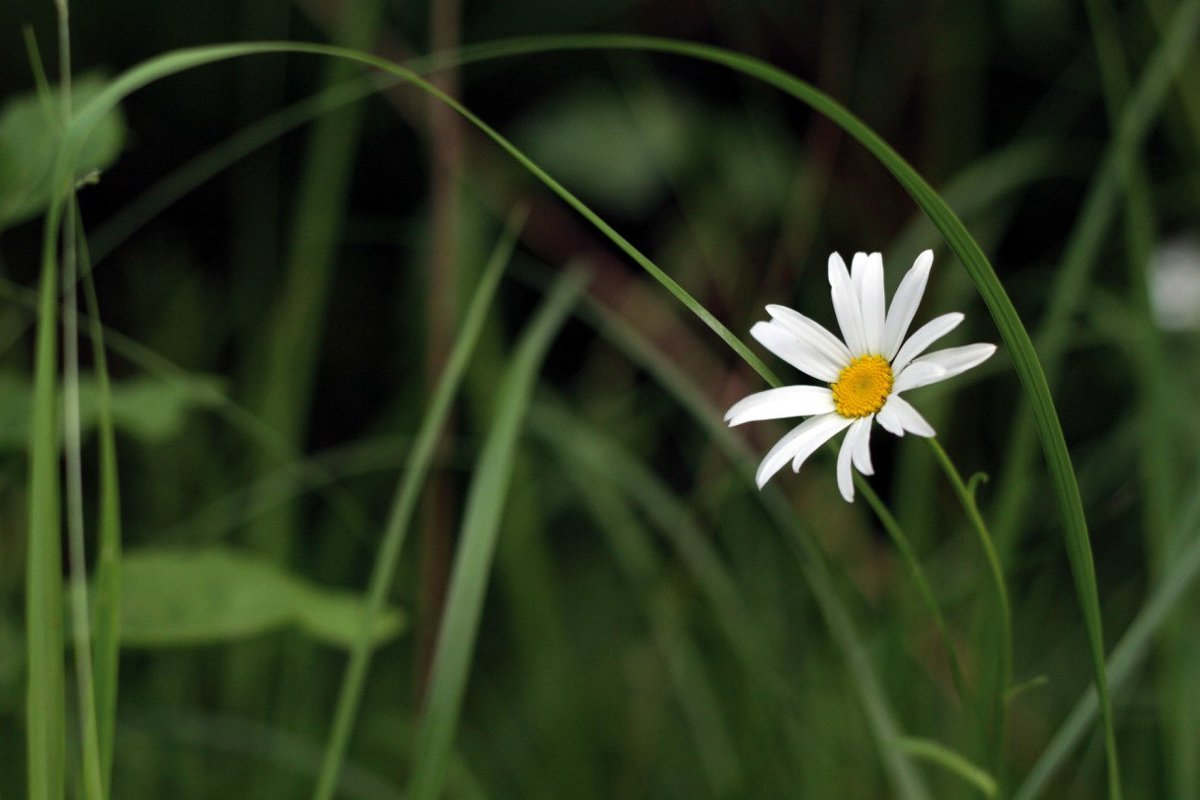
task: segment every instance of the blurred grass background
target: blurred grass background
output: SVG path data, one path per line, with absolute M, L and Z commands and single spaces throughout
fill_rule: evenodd
M 906 530 L 944 612 L 969 693 L 959 699 L 940 636 L 903 561 L 866 504 L 841 501 L 826 455 L 759 494 L 746 474 L 785 427 L 721 432 L 720 413 L 763 382 L 644 273 L 490 142 L 410 86 L 367 93 L 359 67 L 309 54 L 238 58 L 183 72 L 132 94 L 90 143 L 100 179 L 78 193 L 109 357 L 102 366 L 84 341 L 79 396 L 89 567 L 97 569 L 105 419 L 115 427 L 122 539 L 121 648 L 111 790 L 112 797 L 291 797 L 332 790 L 342 797 L 520 797 L 976 797 L 981 791 L 938 759 L 911 758 L 895 735 L 938 742 L 992 773 L 1004 795 L 1035 789 L 1029 777 L 1091 682 L 1087 648 L 1055 505 L 1019 385 L 1003 352 L 974 374 L 915 395 L 961 471 L 989 473 L 978 499 L 998 538 L 1013 604 L 1016 684 L 1002 749 L 985 725 L 999 640 L 986 562 L 929 448 L 917 441 L 874 436 L 875 487 Z M 1040 349 L 1075 463 L 1090 527 L 1109 647 L 1140 619 L 1156 625 L 1136 645 L 1116 700 L 1126 797 L 1200 797 L 1200 607 L 1194 588 L 1200 492 L 1196 484 L 1200 230 L 1200 66 L 1193 43 L 1158 70 L 1169 34 L 1195 22 L 1194 3 L 754 3 L 434 4 L 219 2 L 205 4 L 73 3 L 70 18 L 77 101 L 133 65 L 177 47 L 250 40 L 327 41 L 393 59 L 523 34 L 621 32 L 708 42 L 761 58 L 811 82 L 859 115 L 941 192 L 984 248 Z M 776 301 L 832 325 L 823 265 L 829 252 L 884 251 L 890 289 L 924 247 L 939 253 L 919 321 L 956 309 L 969 315 L 955 343 L 999 338 L 967 275 L 889 173 L 836 126 L 774 90 L 717 66 L 639 52 L 573 52 L 491 60 L 436 75 L 436 81 L 584 200 L 740 336 Z M 0 798 L 27 795 L 26 733 L 46 708 L 26 705 L 31 420 L 44 193 L 27 173 L 49 163 L 53 140 L 41 120 L 21 26 L 31 25 L 48 65 L 55 63 L 53 4 L 9 0 L 0 22 Z M 1103 740 L 1092 722 L 1039 787 L 1041 797 L 1103 796 Z M 76 685 L 69 680 L 62 768 L 68 792 L 86 796 Z M 459 605 L 443 603 L 457 549 L 463 562 Z M 1136 143 L 1132 165 L 1105 166 L 1122 135 Z M 330 770 L 329 740 L 348 733 L 345 768 Z M 342 682 L 354 659 L 364 668 L 361 701 Z M 372 595 L 382 604 L 367 635 L 359 623 Z M 397 554 L 394 586 L 375 569 Z M 339 729 L 338 702 L 361 709 Z M 1136 92 L 1158 79 L 1161 103 Z

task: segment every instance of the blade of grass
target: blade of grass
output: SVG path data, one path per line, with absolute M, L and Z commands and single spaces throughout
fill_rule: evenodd
M 579 274 L 568 273 L 556 284 L 523 335 L 497 394 L 497 415 L 479 458 L 468 497 L 446 604 L 444 619 L 435 653 L 426 703 L 413 752 L 413 769 L 409 796 L 415 800 L 432 800 L 440 795 L 445 782 L 450 750 L 453 743 L 472 656 L 513 457 L 540 363 L 552 340 L 585 285 Z
M 88 310 L 88 334 L 91 340 L 94 368 L 97 381 L 97 425 L 99 440 L 99 496 L 98 550 L 94 578 L 93 612 L 91 637 L 95 700 L 95 711 L 101 779 L 102 796 L 109 797 L 113 761 L 120 644 L 121 536 L 119 480 L 109 378 L 103 331 L 86 238 L 81 224 L 77 233 L 85 300 Z
M 75 245 L 77 208 L 73 196 L 68 204 L 63 230 L 63 268 L 64 284 L 71 287 L 67 294 L 63 318 L 63 443 L 65 454 L 69 583 L 75 676 L 77 687 L 78 720 L 82 742 L 81 767 L 82 796 L 88 800 L 102 800 L 103 784 L 96 710 L 96 691 L 92 661 L 93 651 L 86 565 L 83 498 L 81 422 L 79 388 L 78 321 L 76 313 L 76 249 Z
M 998 789 L 996 780 L 989 774 L 959 754 L 932 740 L 908 737 L 899 740 L 899 746 L 906 752 L 934 763 L 955 774 L 972 785 L 988 798 L 996 797 Z
M 332 46 L 269 42 L 223 45 L 178 50 L 149 60 L 121 74 L 75 115 L 66 142 L 67 154 L 76 153 L 81 143 L 108 110 L 129 94 L 153 82 L 185 70 L 232 58 L 275 53 L 304 53 L 342 58 L 385 71 L 415 85 L 449 106 L 484 133 L 598 228 L 675 296 L 767 380 L 777 380 L 761 360 L 682 287 L 577 198 L 525 156 L 519 149 L 459 103 L 422 78 L 413 69 L 353 50 Z M 434 56 L 419 66 L 422 71 L 507 54 L 507 46 L 493 54 L 490 48 L 465 49 L 455 54 Z
M 956 467 L 936 438 L 927 439 L 936 457 L 952 486 L 984 552 L 996 595 L 996 611 L 1000 620 L 1001 640 L 998 646 L 999 674 L 992 704 L 992 742 L 993 756 L 992 769 L 997 779 L 1003 784 L 1003 757 L 1006 738 L 1007 701 L 1013 674 L 1013 632 L 1012 609 L 1002 564 L 993 540 L 978 508 L 975 496 L 976 479 L 964 483 Z
M 367 607 L 360 631 L 345 671 L 319 777 L 314 790 L 314 800 L 328 800 L 332 797 L 361 700 L 372 651 L 370 633 L 391 589 L 402 548 L 423 481 L 430 468 L 438 433 L 447 416 L 481 332 L 501 277 L 515 246 L 522 216 L 514 213 L 482 274 L 445 367 L 419 427 L 398 486 L 369 583 Z
M 700 528 L 695 514 L 681 498 L 645 464 L 603 433 L 585 424 L 559 402 L 543 397 L 536 400 L 530 424 L 532 431 L 560 452 L 562 458 L 598 477 L 605 475 L 642 510 L 664 538 L 669 541 L 715 614 L 718 626 L 737 654 L 748 674 L 775 697 L 785 698 L 793 693 L 773 658 L 769 645 L 757 633 L 753 616 L 735 582 L 710 543 L 711 537 Z
M 1109 223 L 1123 192 L 1132 163 L 1168 93 L 1173 77 L 1194 47 L 1200 26 L 1200 3 L 1190 1 L 1179 4 L 1168 31 L 1145 68 L 1124 109 L 1120 124 L 1087 193 L 1087 198 L 1064 250 L 1063 258 L 1050 294 L 1050 305 L 1038 330 L 1038 348 L 1045 362 L 1048 380 L 1056 380 L 1062 354 L 1072 331 L 1072 316 L 1078 302 L 1086 295 L 1087 282 L 1098 257 L 1101 245 L 1110 232 Z M 1019 525 L 1029 487 L 1027 472 L 1034 444 L 1029 428 L 1030 411 L 1022 410 L 1018 415 L 1005 458 L 1005 469 L 1000 475 L 995 506 L 994 526 L 1001 548 L 1009 547 Z
M 66 712 L 63 648 L 60 500 L 58 465 L 57 384 L 56 380 L 58 251 L 55 245 L 62 228 L 62 199 L 56 193 L 44 220 L 35 352 L 33 410 L 30 425 L 28 506 L 29 513 L 26 579 L 26 733 L 28 797 L 32 800 L 59 800 L 64 796 Z M 53 186 L 65 191 L 69 186 L 65 148 L 60 148 L 55 162 Z M 66 82 L 70 73 L 69 52 L 63 52 L 60 40 L 61 77 Z M 71 115 L 69 92 L 63 91 L 67 101 L 60 116 L 64 128 Z M 48 97 L 44 78 L 39 80 L 43 97 Z M 40 68 L 35 67 L 35 74 L 41 76 Z
M 28 551 L 26 573 L 27 725 L 28 788 L 30 800 L 59 800 L 64 792 L 65 681 L 63 663 L 63 643 L 60 505 L 60 488 L 58 470 L 58 446 L 56 358 L 57 350 L 57 249 L 54 244 L 61 217 L 61 206 L 52 208 L 46 217 L 37 321 L 33 405 L 30 433 Z
M 91 625 L 87 584 L 83 500 L 82 455 L 79 384 L 79 369 L 76 277 L 77 267 L 77 210 L 73 185 L 66 188 L 66 214 L 61 226 L 63 284 L 67 289 L 63 319 L 63 443 L 65 452 L 68 555 L 78 714 L 82 746 L 80 772 L 83 797 L 87 800 L 102 800 L 104 795 L 92 660 Z M 54 0 L 58 21 L 61 117 L 61 130 L 65 132 L 70 124 L 73 105 L 72 94 L 69 4 L 67 0 Z
M 320 118 L 313 127 L 304 152 L 286 247 L 285 271 L 272 299 L 263 336 L 248 343 L 246 397 L 264 423 L 295 450 L 304 450 L 319 354 L 324 335 L 326 311 L 346 212 L 349 184 L 362 127 L 364 103 L 356 103 Z M 316 727 L 323 723 L 310 683 L 311 642 L 291 639 L 280 647 L 268 642 L 230 651 L 223 688 L 227 707 L 265 711 L 271 701 L 280 709 L 280 719 L 290 727 Z M 284 565 L 291 561 L 303 526 L 298 505 L 284 504 L 257 518 L 245 532 L 245 542 Z M 381 19 L 381 1 L 347 3 L 340 10 L 334 41 L 352 50 L 372 47 Z M 331 59 L 323 63 L 322 88 L 336 87 L 360 70 L 354 63 Z M 249 793 L 266 795 L 295 792 L 295 785 L 278 783 L 264 775 Z M 255 472 L 276 466 L 273 452 L 255 452 Z M 272 685 L 279 687 L 271 698 L 261 687 Z
M 1160 328 L 1153 315 L 1147 266 L 1151 263 L 1157 227 L 1148 176 L 1140 157 L 1133 157 L 1124 178 L 1123 235 L 1128 273 L 1128 294 L 1140 353 L 1130 363 L 1136 377 L 1137 418 L 1141 433 L 1137 456 L 1143 533 L 1147 544 L 1150 574 L 1160 574 L 1167 562 L 1169 524 L 1178 483 L 1172 410 L 1169 401 L 1174 381 Z M 1155 676 L 1163 740 L 1167 745 L 1167 794 L 1178 798 L 1200 795 L 1200 766 L 1192 754 L 1197 751 L 1196 731 L 1200 731 L 1197 703 L 1186 700 L 1194 690 L 1194 677 L 1188 663 L 1189 631 L 1181 615 L 1175 624 L 1166 626 L 1160 640 L 1162 668 Z M 1128 102 L 1129 78 L 1119 34 L 1115 8 L 1111 2 L 1088 0 L 1086 5 L 1103 86 L 1105 103 L 1111 127 L 1119 127 L 1121 110 Z M 1182 63 L 1176 73 L 1183 78 Z
M 1188 602 L 1188 594 L 1200 578 L 1200 482 L 1193 482 L 1190 491 L 1191 502 L 1173 531 L 1173 540 L 1188 543 L 1180 549 L 1151 591 L 1148 599 L 1116 645 L 1108 661 L 1108 667 L 1114 693 L 1122 692 L 1149 655 L 1157 636 L 1181 604 Z M 1089 688 L 1076 703 L 1071 712 L 1047 745 L 1015 794 L 1013 800 L 1030 800 L 1041 795 L 1046 785 L 1056 772 L 1066 764 L 1071 754 L 1088 733 L 1096 718 L 1099 707 L 1094 690 Z
M 670 594 L 670 585 L 663 573 L 663 561 L 656 553 L 652 537 L 632 509 L 634 502 L 626 490 L 610 485 L 608 478 L 621 470 L 620 465 L 609 463 L 603 473 L 584 459 L 586 447 L 558 447 L 566 478 L 572 485 L 608 543 L 618 567 L 639 595 L 637 606 L 644 611 L 647 623 L 672 675 L 676 700 L 689 719 L 689 729 L 713 793 L 728 795 L 732 786 L 742 781 L 737 751 L 720 724 L 721 712 L 696 643 L 679 616 L 678 599 Z M 542 426 L 539 415 L 534 415 L 543 429 L 540 435 L 556 448 L 565 442 L 553 432 L 554 426 Z M 766 776 L 756 772 L 754 782 L 757 789 L 764 790 Z

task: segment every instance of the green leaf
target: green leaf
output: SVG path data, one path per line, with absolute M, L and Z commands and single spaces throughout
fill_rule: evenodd
M 206 395 L 219 388 L 219 380 L 207 378 L 189 378 L 189 383 L 167 383 L 151 377 L 139 377 L 112 384 L 109 401 L 113 424 L 116 429 L 147 442 L 164 441 L 179 431 L 188 413 L 199 406 Z M 0 451 L 24 449 L 28 443 L 30 414 L 33 407 L 32 386 L 27 376 L 14 373 L 0 373 Z M 100 389 L 93 375 L 80 379 L 80 420 L 82 433 L 86 434 L 96 427 L 101 410 Z
M 31 92 L 11 99 L 0 112 L 0 230 L 32 218 L 45 210 L 49 203 L 52 177 L 59 140 L 59 121 L 51 108 L 57 108 L 57 91 L 48 101 Z M 73 166 L 76 180 L 112 164 L 122 149 L 126 133 L 124 118 L 119 109 L 112 109 L 83 141 Z M 71 89 L 73 104 L 77 109 L 98 95 L 108 82 L 104 76 L 94 73 L 73 79 Z
M 266 561 L 228 549 L 212 548 L 204 550 L 144 550 L 125 553 L 122 563 L 121 640 L 124 647 L 158 648 L 216 643 L 259 635 L 295 625 L 322 643 L 341 648 L 351 647 L 361 627 L 365 601 L 356 593 L 326 589 L 295 576 Z M 398 609 L 389 608 L 375 618 L 371 636 L 376 646 L 396 636 L 403 629 L 404 617 Z

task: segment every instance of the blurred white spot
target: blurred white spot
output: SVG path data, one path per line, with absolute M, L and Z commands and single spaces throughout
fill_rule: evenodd
M 1179 237 L 1160 244 L 1152 256 L 1148 278 L 1150 283 L 1150 296 L 1156 321 L 1165 330 L 1187 330 L 1200 328 L 1200 239 L 1193 237 Z

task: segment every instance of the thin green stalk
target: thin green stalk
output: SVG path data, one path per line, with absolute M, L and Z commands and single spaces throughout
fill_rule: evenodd
M 1050 304 L 1036 333 L 1047 381 L 1056 382 L 1063 354 L 1073 328 L 1072 321 L 1078 303 L 1084 298 L 1092 271 L 1099 262 L 1100 247 L 1110 232 L 1109 223 L 1126 186 L 1130 168 L 1165 100 L 1174 76 L 1193 49 L 1200 27 L 1200 2 L 1190 0 L 1179 4 L 1166 33 L 1137 82 L 1121 115 L 1121 120 L 1088 189 L 1086 198 L 1064 250 L 1050 294 Z M 994 525 L 1000 545 L 1008 550 L 1021 525 L 1030 484 L 1026 477 L 1035 447 L 1030 427 L 1031 412 L 1022 408 L 1013 425 L 1002 472 L 999 477 L 993 516 Z
M 319 777 L 314 789 L 313 800 L 331 800 L 341 771 L 349 739 L 361 701 L 372 650 L 370 633 L 391 589 L 402 548 L 424 479 L 429 470 L 440 429 L 447 416 L 481 332 L 501 277 L 514 248 L 523 215 L 514 213 L 484 270 L 455 342 L 409 453 L 370 578 L 362 626 L 345 671 Z
M 940 607 L 923 568 L 908 537 L 892 513 L 863 476 L 855 471 L 855 485 L 872 509 L 897 548 L 923 601 L 937 628 L 950 669 L 958 701 L 964 708 L 968 707 L 968 693 L 956 650 Z
M 1159 574 L 1165 569 L 1170 545 L 1166 540 L 1178 481 L 1169 401 L 1174 383 L 1162 334 L 1151 308 L 1148 271 L 1157 229 L 1148 175 L 1140 158 L 1133 158 L 1125 175 L 1123 214 L 1129 305 L 1141 353 L 1131 363 L 1136 379 L 1136 415 L 1142 433 L 1137 455 L 1143 534 L 1147 544 L 1150 575 Z M 1200 730 L 1195 703 L 1186 701 L 1193 678 L 1186 653 L 1191 632 L 1180 623 L 1165 628 L 1161 642 L 1162 668 L 1156 676 L 1159 717 L 1167 752 L 1168 794 L 1177 797 L 1192 797 L 1200 793 L 1200 771 L 1192 754 L 1196 751 L 1195 731 Z M 1088 0 L 1087 7 L 1110 125 L 1115 129 L 1120 125 L 1120 110 L 1128 101 L 1129 81 L 1113 3 L 1102 0 Z
M 458 313 L 460 259 L 463 121 L 450 108 L 427 97 L 429 104 L 430 175 L 429 188 L 429 255 L 426 267 L 424 366 L 426 390 L 432 393 L 451 347 Z M 416 613 L 416 657 L 415 684 L 419 693 L 425 689 L 441 616 L 452 556 L 456 498 L 450 477 L 439 471 L 430 476 L 420 529 L 419 590 Z M 459 46 L 460 0 L 430 0 L 430 44 L 434 50 L 451 50 Z M 458 96 L 459 66 L 453 65 L 432 75 L 430 81 L 450 97 Z M 442 428 L 440 447 L 443 454 L 452 450 L 455 430 L 452 416 Z
M 248 342 L 246 397 L 263 422 L 294 450 L 303 451 L 330 290 L 337 266 L 337 246 L 341 238 L 349 186 L 362 124 L 365 104 L 357 103 L 320 118 L 313 127 L 302 161 L 286 244 L 286 263 L 265 318 L 264 335 Z M 279 687 L 273 698 L 286 724 L 304 727 L 322 722 L 309 682 L 311 643 L 293 640 L 285 642 L 282 650 L 270 644 L 229 653 L 226 704 L 266 711 L 268 694 L 261 690 L 265 684 Z M 303 524 L 298 506 L 287 503 L 258 518 L 245 532 L 245 541 L 282 564 L 292 559 Z M 346 48 L 368 49 L 373 45 L 381 14 L 381 2 L 373 0 L 342 5 L 335 41 Z M 337 87 L 359 71 L 355 64 L 331 59 L 323 65 L 322 87 Z M 256 452 L 254 470 L 263 471 L 277 466 L 274 452 Z M 283 792 L 283 786 L 264 776 L 255 791 L 269 794 Z
M 972 785 L 988 798 L 993 798 L 997 796 L 999 788 L 994 777 L 978 767 L 959 754 L 932 740 L 909 737 L 903 737 L 899 743 L 904 750 L 912 755 L 923 758 L 948 770 Z
M 81 777 L 84 797 L 88 800 L 103 800 L 103 784 L 97 727 L 84 535 L 81 426 L 80 415 L 76 276 L 77 268 L 76 237 L 76 207 L 74 201 L 74 186 L 67 186 L 66 214 L 61 227 L 63 284 L 68 287 L 63 318 L 63 407 L 68 555 L 70 571 L 70 598 L 72 609 L 73 649 L 82 751 Z M 72 109 L 69 5 L 67 0 L 54 0 L 58 20 L 61 120 L 61 130 L 65 134 L 70 125 Z
M 60 486 L 58 468 L 57 382 L 56 378 L 58 253 L 56 245 L 62 226 L 62 200 L 57 193 L 69 185 L 65 148 L 60 146 L 54 169 L 55 192 L 44 222 L 34 368 L 34 386 L 29 449 L 28 542 L 26 576 L 26 740 L 28 797 L 32 800 L 61 800 L 64 795 L 66 714 L 63 651 L 63 586 L 61 568 Z M 60 52 L 60 59 L 66 62 L 63 79 L 69 74 L 69 56 Z M 70 104 L 63 107 L 63 125 L 70 119 Z
M 528 324 L 498 391 L 496 417 L 479 458 L 469 493 L 449 588 L 443 623 L 434 657 L 424 711 L 412 753 L 412 774 L 409 786 L 410 800 L 433 800 L 442 794 L 478 631 L 482 609 L 516 446 L 539 367 L 551 341 L 584 287 L 583 279 L 577 273 L 568 273 L 554 286 L 535 318 Z
M 997 609 L 1001 621 L 1000 670 L 999 686 L 992 701 L 993 713 L 993 771 L 997 779 L 1003 783 L 1003 763 L 1008 697 L 1009 690 L 1012 684 L 1013 664 L 1013 630 L 1011 605 L 1001 561 L 992 538 L 976 502 L 974 491 L 974 481 L 969 485 L 964 482 L 955 466 L 936 438 L 929 438 L 930 446 L 953 488 L 978 538 L 986 558 L 996 594 Z
M 63 318 L 63 407 L 68 555 L 70 574 L 71 619 L 74 644 L 73 650 L 82 751 L 82 774 L 83 796 L 89 800 L 103 800 L 103 784 L 95 699 L 95 687 L 92 660 L 92 641 L 85 552 L 82 471 L 82 454 L 79 383 L 78 326 L 76 312 L 76 292 L 74 288 L 76 268 L 75 225 L 76 206 L 72 200 L 67 206 L 63 230 L 63 247 L 62 252 L 64 284 L 73 288 L 67 294 Z
M 284 440 L 297 447 L 303 441 L 323 327 L 324 313 L 336 262 L 335 255 L 345 213 L 345 198 L 360 132 L 363 111 L 361 104 L 348 106 L 338 114 L 322 117 L 313 129 L 300 180 L 288 244 L 288 260 L 282 285 L 273 301 L 266 334 L 254 359 L 249 394 L 265 423 L 279 432 Z M 336 38 L 351 48 L 370 48 L 379 23 L 380 2 L 350 3 L 344 9 L 343 29 Z M 285 512 L 268 517 L 248 534 L 250 541 L 278 558 L 286 558 L 296 523 L 295 514 Z M 329 62 L 324 79 L 327 88 L 338 87 L 357 71 L 356 66 L 341 59 Z
M 1150 653 L 1157 637 L 1180 607 L 1189 602 L 1188 594 L 1200 579 L 1200 481 L 1193 481 L 1187 493 L 1191 500 L 1173 527 L 1171 541 L 1185 542 L 1153 586 L 1146 601 L 1113 650 L 1107 666 L 1111 679 L 1114 694 L 1122 694 Z M 1047 783 L 1068 762 L 1071 755 L 1088 734 L 1099 710 L 1096 694 L 1090 686 L 1077 701 L 1072 710 L 1044 749 L 1014 796 L 1014 800 L 1032 800 L 1041 795 Z
M 92 643 L 96 725 L 103 797 L 110 793 L 115 731 L 120 642 L 121 552 L 120 498 L 115 436 L 111 407 L 111 391 L 103 329 L 86 240 L 81 225 L 77 231 L 83 285 L 88 312 L 87 320 L 97 384 L 97 423 L 99 443 L 99 485 L 100 503 L 98 533 L 99 542 L 94 579 Z

